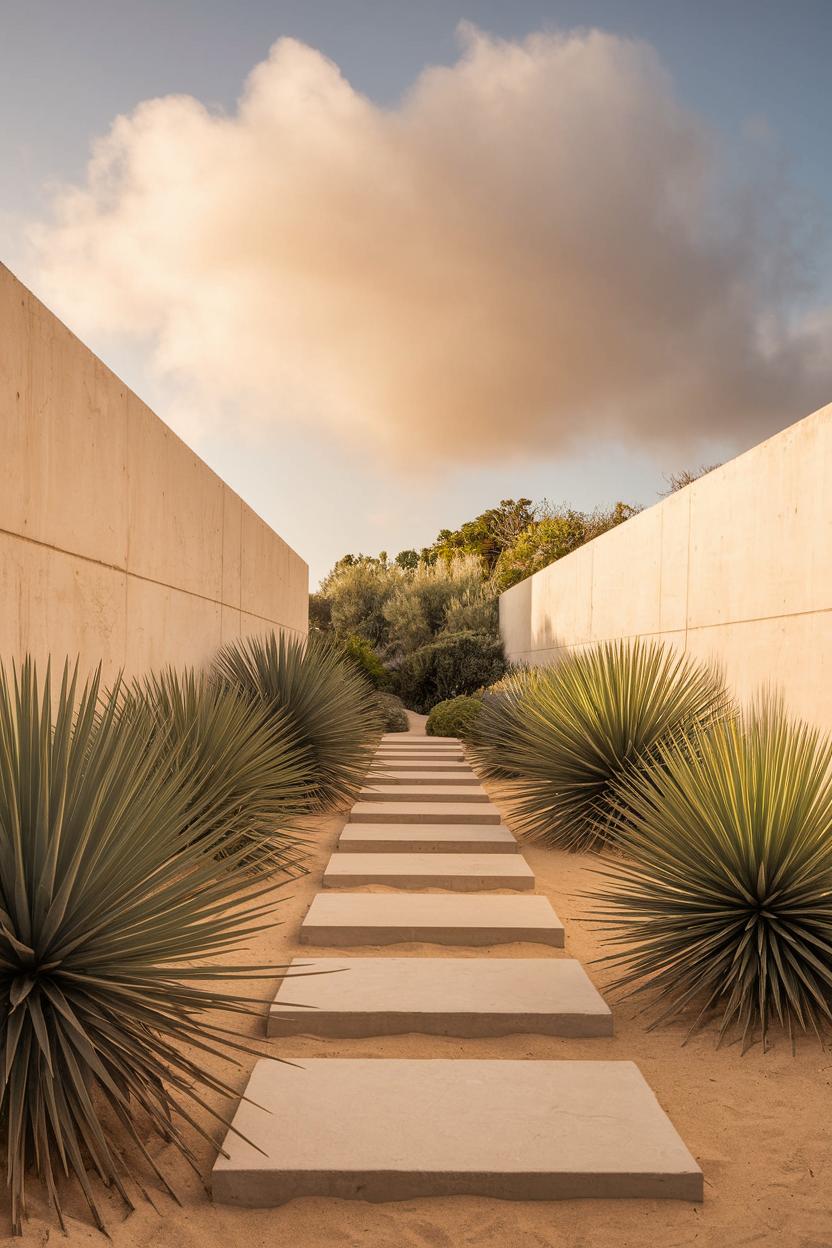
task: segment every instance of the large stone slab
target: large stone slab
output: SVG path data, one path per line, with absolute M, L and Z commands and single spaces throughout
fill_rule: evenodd
M 483 803 L 469 803 L 446 800 L 442 802 L 402 801 L 359 801 L 350 809 L 349 822 L 355 823 L 495 824 L 501 823 L 500 811 L 494 805 Z
M 357 825 L 347 824 L 339 836 L 338 851 L 367 853 L 371 852 L 402 853 L 424 852 L 435 853 L 515 853 L 519 851 L 518 842 L 509 829 L 502 825 L 469 826 L 447 825 Z
M 488 795 L 476 781 L 474 785 L 452 785 L 430 784 L 408 787 L 383 783 L 373 779 L 368 786 L 361 789 L 357 800 L 364 802 L 368 801 L 417 803 L 426 802 L 447 802 L 488 804 L 490 800 Z
M 301 943 L 345 947 L 416 942 L 453 946 L 478 946 L 517 942 L 539 943 L 561 948 L 564 944 L 564 927 L 547 898 L 542 896 L 414 895 L 329 893 L 316 895 L 302 923 L 299 937 Z
M 358 887 L 376 884 L 402 888 L 443 888 L 456 891 L 473 891 L 502 888 L 525 890 L 534 888 L 534 874 L 521 854 L 381 853 L 337 853 L 332 854 L 323 873 L 323 887 Z
M 303 1061 L 302 1068 L 268 1059 L 258 1060 L 212 1176 L 213 1197 L 220 1202 L 264 1207 L 307 1195 L 382 1201 L 463 1194 L 508 1199 L 630 1198 L 702 1200 L 703 1175 L 635 1064 L 631 1062 L 443 1059 L 411 1060 L 318 1058 Z
M 386 773 L 390 771 L 405 770 L 409 773 L 416 775 L 421 775 L 427 772 L 435 774 L 458 774 L 467 775 L 474 774 L 471 768 L 464 760 L 422 759 L 421 758 L 400 760 L 396 759 L 388 760 L 381 760 L 377 758 L 373 760 L 372 769 L 374 773 Z
M 293 959 L 288 978 L 283 980 L 270 1011 L 268 1034 L 356 1037 L 410 1033 L 479 1037 L 513 1034 L 543 1034 L 573 1037 L 612 1035 L 612 1013 L 578 961 L 573 959 L 421 958 L 333 958 Z
M 419 741 L 414 739 L 397 743 L 382 743 L 377 748 L 377 753 L 381 754 L 390 755 L 410 752 L 428 756 L 437 753 L 448 753 L 461 754 L 463 748 L 459 740 L 432 741 L 426 738 Z
M 381 786 L 391 786 L 416 788 L 457 786 L 458 787 L 480 787 L 480 779 L 471 769 L 460 768 L 456 773 L 449 774 L 434 770 L 412 771 L 402 766 L 398 769 L 388 769 L 374 768 L 368 779 L 369 784 L 374 788 Z
M 382 735 L 381 740 L 382 743 L 392 743 L 396 744 L 401 742 L 432 743 L 438 740 L 452 741 L 457 742 L 459 738 L 439 738 L 422 733 L 401 733 L 389 732 Z
M 460 762 L 465 760 L 461 750 L 446 749 L 431 751 L 410 748 L 401 750 L 394 750 L 380 749 L 373 757 L 378 760 L 388 760 L 392 761 L 399 760 L 426 761 L 437 760 Z

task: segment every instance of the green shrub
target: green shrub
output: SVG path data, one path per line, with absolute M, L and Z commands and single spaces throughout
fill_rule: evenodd
M 307 808 L 316 812 L 352 802 L 359 791 L 382 726 L 376 694 L 371 685 L 337 646 L 320 634 L 311 634 L 307 642 L 271 635 L 238 640 L 221 650 L 215 662 L 215 675 L 222 687 L 239 691 L 256 707 L 269 711 L 281 724 L 288 723 L 307 765 Z
M 645 763 L 651 751 L 666 737 L 716 721 L 728 711 L 730 703 L 722 681 L 714 671 L 656 643 L 637 643 L 613 642 L 571 655 L 551 667 L 529 670 L 508 678 L 502 690 L 485 698 L 472 743 L 472 756 L 489 777 L 507 782 L 517 824 L 527 834 L 553 846 L 575 850 L 597 849 L 609 839 L 616 820 L 615 788 L 624 773 Z
M 481 698 L 464 695 L 443 701 L 435 705 L 429 713 L 426 728 L 426 735 L 465 738 L 469 737 L 483 707 Z
M 406 710 L 400 698 L 387 692 L 378 692 L 377 698 L 380 705 L 383 722 L 383 732 L 409 732 L 409 721 Z
M 247 699 L 188 669 L 182 673 L 169 669 L 134 683 L 130 696 L 135 712 L 149 716 L 154 738 L 164 741 L 164 762 L 173 774 L 184 774 L 195 782 L 191 791 L 194 804 L 190 818 L 197 826 L 222 822 L 226 830 L 226 841 L 214 843 L 217 853 L 237 855 L 240 850 L 252 867 L 298 875 L 303 869 L 305 841 L 296 824 L 306 806 L 310 779 L 308 762 L 292 731 L 287 713 L 266 714 L 253 708 Z
M 105 1229 L 92 1185 L 95 1174 L 132 1206 L 127 1184 L 142 1182 L 147 1164 L 162 1172 L 143 1141 L 149 1128 L 196 1166 L 190 1125 L 211 1112 L 214 1093 L 237 1096 L 237 1072 L 231 1084 L 206 1066 L 205 1051 L 232 1061 L 252 1046 L 234 1036 L 227 1014 L 253 1014 L 256 1008 L 228 982 L 261 974 L 268 968 L 229 965 L 228 951 L 272 922 L 261 890 L 241 906 L 239 889 L 250 877 L 231 854 L 218 869 L 213 850 L 229 841 L 223 819 L 216 811 L 197 816 L 199 777 L 172 773 L 146 716 L 126 715 L 119 687 L 99 699 L 99 675 L 80 691 L 67 670 L 53 702 L 48 670 L 41 689 L 34 666 L 28 660 L 13 677 L 0 666 L 0 1049 L 4 1061 L 0 1096 L 12 1230 L 19 1236 L 26 1211 L 26 1177 L 30 1169 L 42 1180 L 63 1230 L 64 1175 L 75 1176 L 99 1229 Z
M 633 994 L 647 993 L 658 1022 L 688 1015 L 695 1023 L 717 1011 L 720 1037 L 738 1030 L 746 1049 L 758 1030 L 765 1049 L 770 1022 L 780 1021 L 791 1035 L 796 1030 L 819 1030 L 832 1021 L 832 744 L 818 732 L 788 718 L 780 707 L 761 703 L 742 720 L 725 720 L 713 728 L 658 747 L 656 767 L 631 778 L 621 791 L 619 840 L 626 854 L 606 875 L 609 887 L 598 917 L 613 928 L 612 941 L 626 946 L 607 960 L 624 969 L 617 985 Z
M 407 656 L 395 673 L 396 687 L 405 704 L 420 713 L 428 713 L 437 702 L 472 693 L 496 680 L 504 673 L 506 667 L 501 640 L 497 637 L 469 632 L 461 632 L 442 636 Z
M 442 559 L 433 564 L 420 563 L 410 572 L 397 577 L 394 588 L 384 605 L 384 614 L 389 626 L 388 639 L 389 655 L 397 661 L 431 642 L 438 634 L 451 631 L 449 624 L 458 626 L 453 631 L 471 631 L 470 620 L 494 619 L 496 610 L 493 593 L 485 583 L 482 563 L 478 557 L 460 555 L 447 560 Z
M 354 634 L 347 638 L 343 645 L 344 652 L 376 689 L 385 689 L 390 683 L 389 673 L 371 644 L 364 637 Z

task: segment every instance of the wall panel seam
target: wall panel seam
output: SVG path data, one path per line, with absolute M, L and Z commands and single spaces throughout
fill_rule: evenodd
M 214 598 L 190 589 L 132 571 L 111 562 L 103 560 L 51 543 L 45 542 L 33 537 L 0 527 L 0 534 L 43 549 L 52 551 L 105 569 L 126 577 L 175 591 L 214 605 L 240 610 L 246 614 L 265 621 L 278 624 L 282 628 L 291 627 L 257 612 L 247 610 L 240 605 L 225 602 L 223 598 Z

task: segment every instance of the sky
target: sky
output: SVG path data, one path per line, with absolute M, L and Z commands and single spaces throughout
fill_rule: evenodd
M 622 500 L 652 504 L 670 471 L 728 458 L 832 399 L 832 165 L 829 155 L 832 6 L 827 0 L 511 0 L 385 0 L 242 1 L 122 0 L 0 2 L 0 257 L 309 561 L 313 584 L 343 552 L 419 547 L 502 498 L 524 495 L 589 508 Z

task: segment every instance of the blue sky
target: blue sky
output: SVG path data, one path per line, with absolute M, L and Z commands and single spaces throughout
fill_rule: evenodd
M 0 130 L 0 256 L 40 294 L 38 262 L 26 243 L 30 224 L 51 217 L 56 186 L 83 183 L 92 141 L 146 99 L 187 93 L 217 112 L 233 112 L 245 78 L 279 37 L 292 36 L 332 59 L 355 91 L 392 110 L 427 65 L 454 65 L 459 55 L 458 22 L 465 20 L 504 40 L 521 40 L 534 31 L 593 27 L 646 42 L 654 47 L 680 101 L 717 139 L 737 181 L 758 176 L 760 162 L 775 170 L 793 218 L 812 225 L 812 303 L 832 302 L 829 247 L 823 226 L 832 208 L 832 164 L 829 160 L 831 5 L 827 0 L 775 4 L 774 0 L 549 2 L 542 0 L 456 3 L 340 0 L 266 3 L 168 2 L 107 3 L 103 0 L 30 0 L 24 5 L 0 2 L 0 107 L 6 123 Z M 366 448 L 301 418 L 241 430 L 234 420 L 215 421 L 189 438 L 198 450 L 311 564 L 314 581 L 344 550 L 374 551 L 428 543 L 440 527 L 452 526 L 503 497 L 525 495 L 589 506 L 621 499 L 655 502 L 664 471 L 734 453 L 757 440 L 759 431 L 729 416 L 723 429 L 706 421 L 701 439 L 674 446 L 642 429 L 636 439 L 608 424 L 572 445 L 506 441 L 472 460 L 455 449 L 445 457 L 439 442 L 434 461 L 400 455 L 395 464 L 380 461 Z M 101 324 L 83 336 L 165 419 L 171 400 L 170 379 L 150 365 L 152 334 L 111 333 Z M 804 413 L 784 409 L 782 425 Z M 72 307 L 58 309 L 73 328 Z

